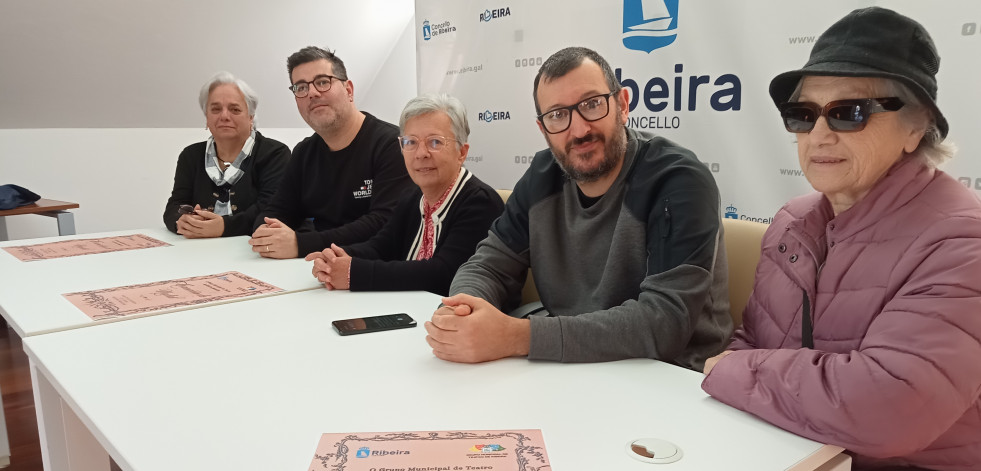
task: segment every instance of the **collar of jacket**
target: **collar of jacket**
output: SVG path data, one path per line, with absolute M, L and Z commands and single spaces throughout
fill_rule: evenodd
M 804 210 L 799 217 L 787 225 L 785 234 L 779 242 L 787 247 L 786 253 L 781 253 L 785 270 L 812 297 L 818 268 L 824 261 L 830 248 L 877 223 L 883 214 L 888 214 L 906 205 L 928 185 L 935 173 L 931 168 L 906 157 L 893 165 L 864 198 L 847 210 L 835 216 L 829 200 L 819 193 L 804 199 L 798 207 Z

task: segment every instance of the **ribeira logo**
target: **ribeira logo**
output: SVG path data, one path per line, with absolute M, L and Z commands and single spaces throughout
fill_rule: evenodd
M 510 16 L 510 7 L 491 10 L 486 10 L 482 13 L 480 13 L 480 22 L 488 22 L 494 19 L 501 18 L 506 16 Z
M 451 25 L 451 24 L 448 20 L 438 24 L 431 24 L 428 20 L 424 20 L 422 29 L 423 39 L 427 41 L 441 35 L 456 31 L 456 27 Z
M 366 446 L 359 448 L 356 452 L 356 458 L 366 458 L 374 456 L 404 455 L 409 455 L 412 453 L 407 450 L 370 450 L 370 448 Z
M 478 113 L 478 119 L 489 123 L 493 121 L 502 120 L 510 120 L 510 115 L 509 111 L 498 111 L 492 112 L 488 110 L 483 112 Z
M 500 452 L 506 450 L 500 445 L 496 444 L 492 444 L 486 445 L 481 444 L 472 446 L 469 451 L 484 453 L 491 453 Z
M 622 42 L 627 49 L 644 51 L 650 53 L 657 49 L 667 46 L 673 43 L 677 37 L 678 23 L 678 0 L 623 0 L 623 27 Z
M 725 208 L 724 218 L 742 220 L 756 222 L 766 224 L 771 224 L 773 218 L 761 218 L 753 217 L 745 215 L 739 215 L 735 206 L 731 205 Z

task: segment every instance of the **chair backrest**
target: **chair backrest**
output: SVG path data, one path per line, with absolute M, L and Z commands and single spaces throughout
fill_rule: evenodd
M 525 285 L 523 286 L 522 293 L 521 306 L 532 302 L 536 302 L 540 300 L 535 284 L 531 269 L 529 267 Z M 512 190 L 502 189 L 496 189 L 497 192 L 501 197 L 505 204 L 512 193 Z
M 522 295 L 521 304 L 523 305 L 534 302 L 541 301 L 535 285 L 533 274 L 531 268 L 529 268 L 526 280 L 522 290 Z
M 725 218 L 723 224 L 728 266 L 728 279 L 730 312 L 736 327 L 741 325 L 743 311 L 752 292 L 756 269 L 760 257 L 762 237 L 769 225 L 749 221 Z
M 496 189 L 496 191 L 504 202 L 506 203 L 511 194 L 512 194 L 512 190 L 504 189 Z

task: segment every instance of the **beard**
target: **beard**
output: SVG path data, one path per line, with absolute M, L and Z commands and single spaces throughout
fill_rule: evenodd
M 569 179 L 581 183 L 587 183 L 596 181 L 605 176 L 614 169 L 624 156 L 626 148 L 626 134 L 623 126 L 618 126 L 609 138 L 601 134 L 591 133 L 581 138 L 574 139 L 566 144 L 564 149 L 560 149 L 549 141 L 549 146 L 557 162 Z M 572 146 L 585 144 L 598 141 L 603 145 L 601 149 L 603 153 L 602 158 L 593 168 L 584 168 L 576 165 L 580 163 L 588 163 L 597 151 L 586 153 L 571 153 Z
M 331 135 L 342 129 L 347 122 L 349 115 L 346 110 L 333 107 L 333 105 L 328 105 L 327 110 L 322 110 L 316 115 L 309 114 L 303 117 L 305 122 L 315 131 L 321 135 Z

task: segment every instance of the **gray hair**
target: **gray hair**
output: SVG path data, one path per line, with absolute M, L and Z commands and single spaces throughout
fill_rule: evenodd
M 933 169 L 953 157 L 957 150 L 956 145 L 945 141 L 936 123 L 936 119 L 930 107 L 923 104 L 922 100 L 906 85 L 893 79 L 881 79 L 884 88 L 879 92 L 886 96 L 896 96 L 905 104 L 899 111 L 901 118 L 909 124 L 923 130 L 924 134 L 915 150 L 909 155 L 913 158 L 918 159 L 924 164 Z
M 609 64 L 603 57 L 593 50 L 583 47 L 567 47 L 551 55 L 541 66 L 534 80 L 533 95 L 536 113 L 541 113 L 537 95 L 540 82 L 546 82 L 564 76 L 581 65 L 587 58 L 600 66 L 611 92 L 618 92 L 622 87 Z
M 459 99 L 444 93 L 439 94 L 424 94 L 411 99 L 405 106 L 401 114 L 399 122 L 400 134 L 404 134 L 406 122 L 411 118 L 437 111 L 441 111 L 447 114 L 452 124 L 452 130 L 457 141 L 463 144 L 467 143 L 470 130 L 466 114 L 466 108 Z
M 231 84 L 236 86 L 243 95 L 247 106 L 249 115 L 254 118 L 258 102 L 258 98 L 255 92 L 245 82 L 228 72 L 222 71 L 213 76 L 201 89 L 199 95 L 199 102 L 202 112 L 207 113 L 207 103 L 210 93 L 219 86 L 225 84 Z
M 950 142 L 945 141 L 936 123 L 936 119 L 930 107 L 924 105 L 921 99 L 907 86 L 901 82 L 887 78 L 875 78 L 878 83 L 875 87 L 874 93 L 882 97 L 896 96 L 905 104 L 898 112 L 902 120 L 917 129 L 923 130 L 924 134 L 915 150 L 908 154 L 909 158 L 919 160 L 925 165 L 931 168 L 935 168 L 946 161 L 953 157 L 957 150 L 957 146 Z M 803 76 L 788 100 L 793 101 L 798 100 L 802 91 Z

